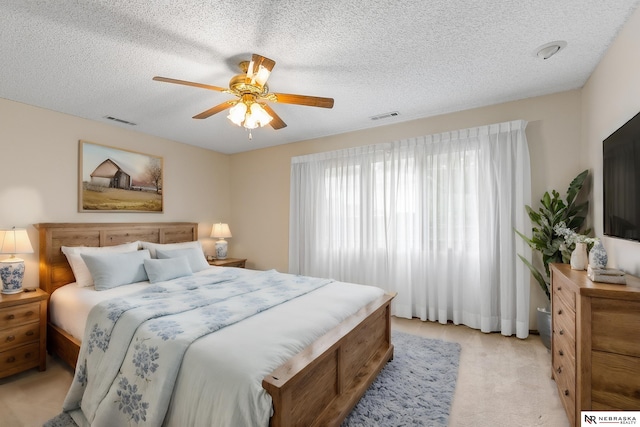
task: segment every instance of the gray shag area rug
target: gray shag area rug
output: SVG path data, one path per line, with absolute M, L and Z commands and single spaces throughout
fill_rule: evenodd
M 456 343 L 424 338 L 394 331 L 392 339 L 395 348 L 393 360 L 388 363 L 344 422 L 341 427 L 396 427 L 407 426 L 446 427 L 448 423 L 449 413 L 455 389 L 460 355 L 460 345 Z M 44 427 L 76 427 L 75 423 L 68 414 L 62 413 L 44 424 Z

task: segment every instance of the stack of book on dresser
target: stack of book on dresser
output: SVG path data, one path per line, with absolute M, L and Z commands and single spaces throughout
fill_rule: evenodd
M 594 269 L 589 265 L 587 269 L 587 275 L 589 279 L 595 282 L 600 282 L 617 284 L 621 284 L 625 285 L 626 283 L 625 273 L 621 270 L 611 269 L 603 268 L 605 269 Z

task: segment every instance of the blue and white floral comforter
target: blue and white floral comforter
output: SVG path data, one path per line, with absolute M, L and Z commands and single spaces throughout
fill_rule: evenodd
M 153 285 L 131 297 L 109 300 L 95 306 L 89 315 L 74 380 L 64 403 L 64 410 L 73 412 L 74 419 L 94 425 L 163 425 L 185 353 L 194 341 L 325 286 L 332 281 L 279 273 L 275 271 L 257 272 L 241 269 L 215 269 L 215 274 L 195 275 Z M 181 408 L 173 408 L 171 412 L 180 412 Z

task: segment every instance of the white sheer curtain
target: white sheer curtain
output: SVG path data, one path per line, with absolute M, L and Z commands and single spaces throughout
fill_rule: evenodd
M 529 272 L 517 256 L 517 252 L 531 258 L 530 248 L 514 234 L 514 229 L 529 230 L 531 226 L 523 205 L 530 204 L 530 163 L 525 133 L 526 121 L 514 121 L 381 144 L 292 158 L 289 259 L 290 272 L 376 286 L 398 294 L 393 304 L 393 314 L 400 317 L 412 317 L 445 323 L 449 320 L 487 332 L 494 331 L 526 339 L 529 329 Z

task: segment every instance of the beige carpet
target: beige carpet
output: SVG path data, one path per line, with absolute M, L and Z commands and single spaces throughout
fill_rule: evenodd
M 484 334 L 466 327 L 394 318 L 392 324 L 396 330 L 432 338 L 458 342 L 462 346 L 457 384 L 450 416 L 450 427 L 487 426 L 495 427 L 530 426 L 570 427 L 559 399 L 554 383 L 550 378 L 551 366 L 550 355 L 537 336 L 531 336 L 525 340 L 493 334 Z M 59 413 L 68 387 L 72 379 L 72 372 L 57 359 L 49 357 L 47 371 L 39 372 L 35 369 L 8 378 L 0 379 L 0 424 L 5 427 L 37 427 Z

